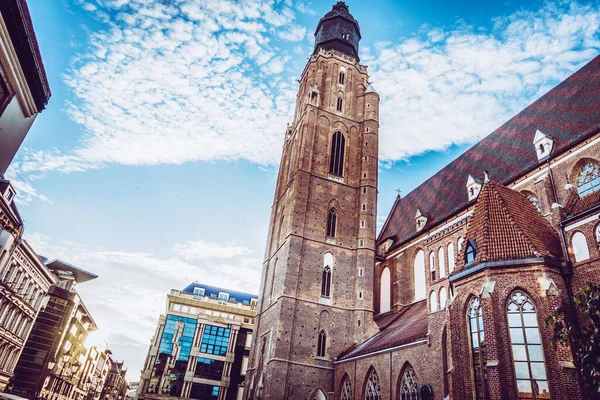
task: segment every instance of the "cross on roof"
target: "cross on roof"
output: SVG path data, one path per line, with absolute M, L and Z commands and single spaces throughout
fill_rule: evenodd
M 399 197 L 402 192 L 399 188 L 397 189 L 396 190 L 398 194 Z

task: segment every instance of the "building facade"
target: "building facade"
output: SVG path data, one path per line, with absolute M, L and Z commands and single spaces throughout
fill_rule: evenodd
M 76 284 L 97 278 L 96 275 L 59 260 L 46 261 L 46 265 L 57 277 L 57 282 L 49 288 L 45 302 L 34 323 L 22 353 L 16 365 L 14 377 L 11 381 L 13 387 L 12 393 L 25 397 L 83 400 L 89 396 L 89 369 L 84 368 L 88 358 L 90 347 L 85 343 L 89 332 L 96 330 L 97 326 L 76 290 Z
M 318 22 L 315 47 L 301 78 L 295 120 L 286 132 L 267 245 L 246 395 L 247 399 L 338 399 L 342 400 L 407 399 L 571 399 L 596 398 L 583 390 L 570 347 L 552 344 L 553 328 L 545 323 L 552 311 L 562 305 L 583 324 L 588 323 L 572 298 L 588 283 L 600 284 L 600 75 L 599 56 L 475 145 L 406 196 L 398 197 L 376 240 L 374 222 L 377 187 L 377 127 L 378 99 L 358 58 L 359 26 L 341 1 Z
M 14 200 L 16 195 L 15 191 L 9 181 L 0 179 L 0 390 L 4 389 L 13 376 L 15 366 L 30 332 L 31 328 L 44 299 L 45 294 L 51 285 L 58 280 L 50 271 L 26 241 L 22 239 L 23 223 Z
M 5 0 L 0 3 L 0 144 L 0 178 L 2 177 L 38 114 L 44 109 L 51 95 L 47 79 L 28 8 L 25 0 Z
M 100 400 L 126 400 L 129 387 L 126 378 L 127 369 L 123 368 L 123 362 L 113 361 L 107 377 L 104 383 L 101 394 Z
M 258 296 L 214 287 L 197 283 L 193 283 L 182 291 L 174 290 L 167 296 L 166 313 L 160 316 L 155 336 L 152 340 L 138 387 L 137 399 L 156 400 L 167 400 L 173 398 L 187 398 L 205 400 L 240 400 L 243 393 L 256 306 Z
M 319 22 L 315 35 L 315 48 L 301 76 L 294 119 L 286 131 L 270 226 L 260 291 L 261 299 L 255 325 L 255 341 L 252 352 L 247 398 L 265 398 L 272 399 L 322 397 L 333 390 L 334 357 L 350 345 L 374 332 L 372 294 L 375 246 L 378 163 L 378 130 L 379 96 L 370 84 L 366 66 L 360 64 L 358 54 L 361 35 L 359 26 L 343 2 L 339 2 Z

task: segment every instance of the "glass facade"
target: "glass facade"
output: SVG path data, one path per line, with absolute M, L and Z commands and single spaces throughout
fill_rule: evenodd
M 200 349 L 200 352 L 209 354 L 213 354 L 222 356 L 226 355 L 230 334 L 230 325 L 226 328 L 218 327 L 210 325 L 206 325 L 202 338 Z
M 194 377 L 215 380 L 221 380 L 224 367 L 225 364 L 224 361 L 214 360 L 206 358 L 198 358 Z
M 196 383 L 192 383 L 190 394 L 190 398 L 194 399 L 203 400 L 209 400 L 218 399 L 219 391 L 219 386 L 215 386 Z
M 163 354 L 172 354 L 174 342 L 179 345 L 179 352 L 177 356 L 177 361 L 187 361 L 189 358 L 195 331 L 197 323 L 196 319 L 189 318 L 171 315 L 167 315 L 167 317 L 159 348 L 159 352 Z

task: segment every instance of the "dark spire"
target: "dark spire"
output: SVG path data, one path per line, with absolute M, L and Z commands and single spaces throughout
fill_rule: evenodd
M 359 42 L 361 38 L 360 29 L 358 23 L 350 13 L 348 7 L 344 2 L 340 1 L 334 5 L 331 11 L 321 18 L 315 32 L 315 45 L 314 54 L 319 48 L 330 49 L 335 49 L 358 59 Z

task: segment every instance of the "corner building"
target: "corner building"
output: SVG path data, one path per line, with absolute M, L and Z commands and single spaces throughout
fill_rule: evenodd
M 366 66 L 360 64 L 358 56 L 360 33 L 359 25 L 343 2 L 339 2 L 319 22 L 315 35 L 315 48 L 302 74 L 293 123 L 287 127 L 273 206 L 260 291 L 261 299 L 255 325 L 255 339 L 247 381 L 246 399 L 325 398 L 333 389 L 334 357 L 350 345 L 374 332 L 372 303 L 373 271 L 375 250 L 378 156 L 378 132 L 379 96 L 370 84 Z

